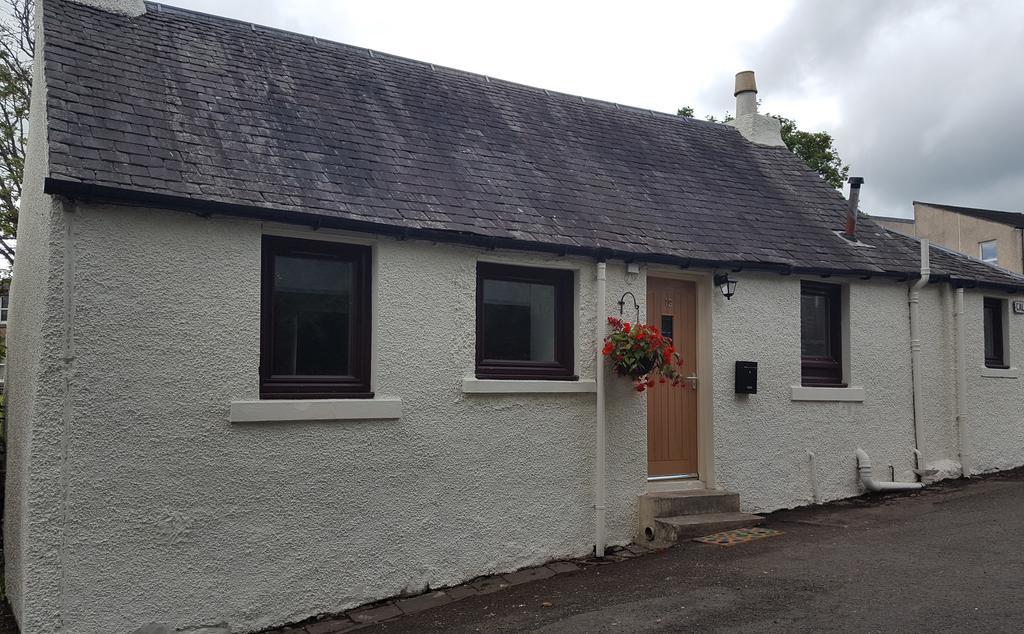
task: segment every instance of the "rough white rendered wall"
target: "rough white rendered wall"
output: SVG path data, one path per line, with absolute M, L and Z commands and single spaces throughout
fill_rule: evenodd
M 955 292 L 946 284 L 931 284 L 921 291 L 919 312 L 921 340 L 921 351 L 923 420 L 919 421 L 925 465 L 929 467 L 941 461 L 959 463 L 959 444 L 956 417 L 956 385 L 955 326 L 954 322 Z
M 738 276 L 740 283 L 732 302 L 715 293 L 713 317 L 714 361 L 715 461 L 719 487 L 738 492 L 745 510 L 765 511 L 796 506 L 812 502 L 808 450 L 816 453 L 817 477 L 823 501 L 860 494 L 854 451 L 859 445 L 869 453 L 881 479 L 888 479 L 888 465 L 893 464 L 898 478 L 911 478 L 913 444 L 907 285 L 884 281 L 855 281 L 850 283 L 851 351 L 851 384 L 866 388 L 864 403 L 792 402 L 791 386 L 800 386 L 800 278 L 749 273 Z M 737 360 L 758 361 L 758 395 L 734 394 L 734 365 Z
M 151 620 L 182 627 L 226 622 L 239 632 L 337 611 L 388 596 L 459 583 L 473 577 L 589 552 L 593 544 L 593 464 L 595 399 L 593 394 L 464 395 L 460 383 L 474 369 L 475 273 L 478 256 L 521 264 L 574 266 L 580 288 L 577 363 L 580 376 L 593 378 L 594 262 L 483 252 L 466 248 L 382 239 L 376 243 L 376 394 L 402 397 L 405 411 L 401 420 L 263 424 L 229 424 L 229 402 L 258 398 L 260 225 L 250 221 L 200 218 L 183 213 L 92 207 L 78 210 L 75 220 L 75 335 L 74 416 L 70 432 L 65 614 L 68 632 L 128 632 Z M 646 464 L 644 401 L 630 395 L 624 381 L 609 380 L 609 542 L 627 543 L 635 531 L 636 496 L 644 492 Z M 624 264 L 609 264 L 608 313 L 626 286 Z M 645 282 L 642 276 L 628 283 L 640 298 Z
M 983 376 L 984 360 L 983 299 L 988 296 L 1011 301 L 1022 298 L 995 291 L 986 292 L 965 291 L 965 310 L 968 328 L 965 339 L 967 356 L 966 366 L 969 425 L 968 429 L 970 458 L 973 474 L 1013 468 L 1024 464 L 1024 377 L 1018 373 L 1017 378 L 996 378 Z M 1019 371 L 1024 365 L 1024 315 L 1014 315 L 1011 310 L 1007 316 L 1009 333 L 1008 343 L 1010 356 L 1009 365 Z
M 61 592 L 59 560 L 62 555 L 61 528 L 63 491 L 61 431 L 64 411 L 64 335 L 63 270 L 65 220 L 61 204 L 43 193 L 43 180 L 47 173 L 44 63 L 38 58 L 34 67 L 34 86 L 26 161 L 18 229 L 18 252 L 11 288 L 11 305 L 7 341 L 8 357 L 6 391 L 7 478 L 4 535 L 6 593 L 23 632 L 50 632 L 59 630 Z M 41 12 L 37 11 L 36 42 L 42 50 Z

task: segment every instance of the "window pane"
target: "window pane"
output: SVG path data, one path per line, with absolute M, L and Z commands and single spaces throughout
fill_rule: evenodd
M 350 321 L 352 313 L 353 266 L 351 262 L 290 256 L 275 256 L 273 288 L 273 375 L 350 375 Z
M 984 350 L 986 359 L 992 359 L 996 356 L 995 341 L 995 322 L 996 317 L 994 309 L 990 304 L 986 303 L 984 307 Z
M 483 284 L 483 358 L 497 360 L 555 362 L 555 287 L 551 285 L 501 280 L 484 279 Z
M 830 323 L 830 299 L 823 295 L 804 293 L 801 296 L 801 353 L 803 357 L 832 358 Z
M 674 340 L 674 332 L 673 315 L 663 315 L 661 318 L 661 331 L 664 337 Z
M 1004 303 L 999 299 L 985 298 L 983 305 L 984 351 L 986 365 L 1000 367 L 1005 364 L 1005 352 L 1004 343 L 1003 323 Z
M 980 256 L 982 260 L 989 262 L 996 263 L 997 261 L 997 241 L 993 240 L 980 243 Z

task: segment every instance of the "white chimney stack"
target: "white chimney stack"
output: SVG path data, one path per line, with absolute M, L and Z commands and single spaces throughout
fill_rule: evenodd
M 736 114 L 735 119 L 727 124 L 734 127 L 749 141 L 758 145 L 775 146 L 785 146 L 781 136 L 781 125 L 777 119 L 759 114 L 757 110 L 757 90 L 754 72 L 747 69 L 736 74 L 735 81 Z
M 130 17 L 137 17 L 146 13 L 146 8 L 144 0 L 72 0 L 73 2 L 99 9 L 115 14 Z

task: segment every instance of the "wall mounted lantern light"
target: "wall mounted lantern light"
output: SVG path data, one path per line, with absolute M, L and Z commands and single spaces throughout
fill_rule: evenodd
M 736 291 L 737 281 L 729 278 L 728 273 L 724 274 L 716 274 L 714 277 L 714 285 L 720 287 L 722 294 L 727 300 L 731 300 Z

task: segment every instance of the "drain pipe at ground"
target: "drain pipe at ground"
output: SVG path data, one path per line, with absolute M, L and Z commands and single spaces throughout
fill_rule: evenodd
M 812 494 L 812 500 L 814 504 L 819 504 L 821 499 L 816 472 L 816 457 L 814 453 L 808 450 L 807 453 L 809 460 L 810 482 Z
M 968 440 L 969 422 L 965 408 L 966 392 L 966 326 L 964 300 L 964 290 L 961 286 L 955 290 L 955 308 L 954 312 L 956 368 L 957 383 L 956 396 L 956 417 L 958 433 L 960 463 L 963 477 L 970 477 L 971 469 Z
M 865 487 L 869 491 L 874 492 L 885 491 L 883 492 L 906 491 L 922 489 L 925 486 L 919 482 L 892 482 L 878 481 L 874 480 L 872 473 L 872 466 L 868 454 L 862 449 L 858 447 L 856 451 L 858 462 L 858 469 L 860 478 Z
M 606 263 L 600 260 L 597 264 L 596 292 L 595 333 L 596 425 L 596 444 L 594 486 L 595 510 L 595 556 L 601 559 L 604 555 L 606 540 L 606 428 L 604 358 L 602 352 L 604 335 L 606 328 L 604 316 L 606 312 Z
M 928 239 L 922 239 L 920 243 L 921 249 L 921 264 L 920 279 L 913 284 L 909 291 L 910 339 L 912 373 L 913 427 L 916 455 L 920 456 L 922 445 L 920 427 L 923 423 L 922 372 L 920 358 L 921 343 L 919 317 L 920 290 L 928 284 L 930 277 L 930 260 L 929 243 Z M 919 460 L 916 467 L 919 471 L 925 469 L 923 461 Z

